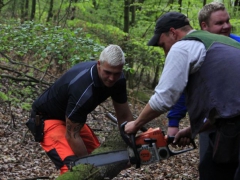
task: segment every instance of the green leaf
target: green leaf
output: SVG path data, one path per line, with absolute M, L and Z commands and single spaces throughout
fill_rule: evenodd
M 7 101 L 8 99 L 8 97 L 5 93 L 1 92 L 0 93 L 0 99 L 4 101 Z

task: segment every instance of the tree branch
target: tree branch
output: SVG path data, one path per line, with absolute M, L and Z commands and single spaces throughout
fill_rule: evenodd
M 22 65 L 26 67 L 31 68 L 42 73 L 46 73 L 45 72 L 40 70 L 37 68 L 33 66 L 28 65 L 20 62 L 17 62 L 13 60 L 8 56 L 2 52 L 0 52 L 1 55 L 6 58 L 9 62 L 13 64 Z M 56 80 L 56 77 L 51 75 L 52 74 L 46 74 L 52 78 L 55 78 Z
M 32 78 L 32 80 L 24 78 L 13 77 L 13 76 L 8 75 L 4 74 L 0 74 L 0 77 L 8 78 L 13 80 L 16 81 L 20 81 L 31 82 L 40 83 L 41 81 L 41 83 L 49 86 L 50 85 L 52 84 L 50 83 L 48 83 L 43 81 L 37 80 L 39 79 Z

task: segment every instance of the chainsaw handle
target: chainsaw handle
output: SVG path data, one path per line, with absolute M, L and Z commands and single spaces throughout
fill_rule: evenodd
M 173 143 L 173 142 L 175 138 L 175 136 L 168 136 L 167 139 L 167 144 L 169 144 Z M 192 144 L 195 150 L 197 147 L 194 140 L 195 139 L 190 139 L 190 144 Z
M 130 140 L 130 138 L 125 132 L 125 126 L 127 123 L 127 121 L 125 121 L 125 122 L 121 124 L 120 129 L 120 134 L 125 143 L 132 148 L 132 144 Z
M 135 134 L 129 134 L 129 137 L 125 132 L 125 126 L 127 123 L 127 121 L 125 121 L 125 122 L 121 124 L 120 128 L 120 132 L 121 136 L 127 145 L 131 147 L 134 153 L 135 158 L 136 162 L 135 161 L 136 165 L 136 168 L 140 168 L 141 160 L 138 153 L 136 143 L 134 142 L 136 142 L 135 138 Z
M 190 145 L 191 143 L 193 147 L 191 148 L 186 149 L 178 151 L 175 152 L 170 150 L 168 146 L 167 146 L 168 150 L 169 150 L 170 156 L 176 155 L 190 151 L 196 149 L 197 147 L 195 143 L 194 139 L 190 139 Z M 168 136 L 167 140 L 167 144 L 170 145 L 169 144 L 173 143 L 173 142 L 175 138 L 175 136 Z
M 175 138 L 175 136 L 167 136 L 167 144 L 169 144 L 173 143 L 173 142 Z
M 141 160 L 139 154 L 137 150 L 137 147 L 135 141 L 136 143 L 135 139 L 135 135 L 133 134 L 130 135 L 130 136 L 132 144 L 132 148 L 135 156 L 136 164 L 136 168 L 140 168 L 141 162 Z
M 106 113 L 106 117 L 112 121 L 113 123 L 117 125 L 118 123 L 117 118 L 110 113 Z M 147 128 L 143 126 L 144 127 L 142 127 L 139 129 L 143 132 L 146 132 L 148 129 Z M 125 122 L 124 121 L 124 123 L 125 123 Z

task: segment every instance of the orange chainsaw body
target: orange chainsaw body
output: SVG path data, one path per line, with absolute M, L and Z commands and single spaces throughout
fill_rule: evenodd
M 142 133 L 136 137 L 136 145 L 142 145 L 147 144 L 149 143 L 145 142 L 145 139 L 155 139 L 156 141 L 155 143 L 157 148 L 162 147 L 166 147 L 167 145 L 167 141 L 164 137 L 164 134 L 159 127 L 157 128 L 150 128 L 145 132 Z
M 158 162 L 160 159 L 164 159 L 168 157 L 169 155 L 167 147 L 167 141 L 164 137 L 164 133 L 162 132 L 160 128 L 149 128 L 147 131 L 142 133 L 136 137 L 136 144 L 139 156 L 139 157 L 141 160 L 141 164 L 149 164 L 154 162 Z

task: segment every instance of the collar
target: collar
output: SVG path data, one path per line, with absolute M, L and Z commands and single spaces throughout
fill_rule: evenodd
M 98 74 L 97 65 L 97 63 L 93 65 L 90 70 L 91 77 L 95 87 L 104 87 L 104 85 L 101 80 Z
M 187 33 L 187 35 L 197 30 L 193 29 L 191 30 Z

